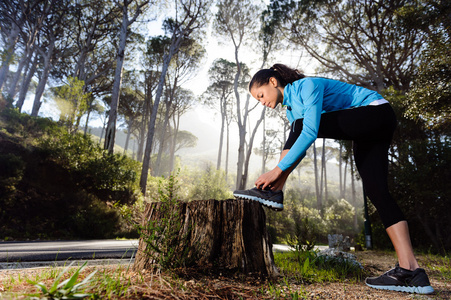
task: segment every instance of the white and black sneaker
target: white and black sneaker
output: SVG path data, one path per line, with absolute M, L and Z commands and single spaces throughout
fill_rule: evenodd
M 248 190 L 238 190 L 234 191 L 233 195 L 237 198 L 242 199 L 254 200 L 259 202 L 265 206 L 277 211 L 283 210 L 283 191 L 273 191 L 269 189 L 264 190 L 256 188 L 253 188 Z
M 397 264 L 394 268 L 388 271 L 382 275 L 377 277 L 372 277 L 366 278 L 365 283 L 372 288 L 396 291 L 412 293 L 425 294 L 429 294 L 434 292 L 434 289 L 431 287 L 429 279 L 424 269 L 418 267 L 416 270 L 412 271 L 402 268 Z

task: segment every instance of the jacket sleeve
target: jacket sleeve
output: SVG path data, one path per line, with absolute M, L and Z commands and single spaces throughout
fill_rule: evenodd
M 307 149 L 311 146 L 316 139 L 318 135 L 320 121 L 322 109 L 324 90 L 324 86 L 319 82 L 308 78 L 302 85 L 298 87 L 297 94 L 297 101 L 303 101 L 305 112 L 304 110 L 303 128 L 298 138 L 284 158 L 278 164 L 279 168 L 284 171 L 293 166 L 295 166 L 305 157 Z M 296 108 L 295 103 L 292 103 L 293 107 Z

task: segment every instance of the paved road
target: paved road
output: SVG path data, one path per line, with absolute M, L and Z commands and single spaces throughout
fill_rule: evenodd
M 135 253 L 138 246 L 138 240 L 85 240 L 83 241 L 69 241 L 15 242 L 0 242 L 0 262 L 14 262 L 58 261 L 88 259 L 118 259 L 131 258 Z
M 133 261 L 138 245 L 138 240 L 84 240 L 82 241 L 62 241 L 4 242 L 0 242 L 0 270 L 5 269 L 27 268 L 54 265 L 65 265 L 72 261 L 87 261 L 91 264 L 108 264 L 129 263 Z M 290 251 L 290 247 L 285 245 L 273 245 L 273 252 L 283 252 Z

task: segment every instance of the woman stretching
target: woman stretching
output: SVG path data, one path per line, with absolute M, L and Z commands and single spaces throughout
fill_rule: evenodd
M 395 267 L 379 277 L 366 278 L 366 284 L 371 287 L 382 289 L 415 293 L 428 294 L 434 291 L 424 270 L 420 268 L 413 252 L 406 220 L 401 210 L 389 193 L 387 180 L 388 172 L 388 151 L 396 125 L 396 117 L 390 104 L 377 92 L 354 85 L 331 79 L 307 77 L 298 71 L 281 64 L 276 64 L 269 69 L 262 69 L 255 74 L 249 85 L 250 94 L 264 105 L 273 109 L 280 103 L 287 109 L 286 113 L 291 125 L 290 135 L 281 154 L 280 161 L 274 169 L 260 176 L 256 181 L 253 189 L 233 192 L 235 197 L 254 200 L 276 210 L 283 210 L 283 196 L 282 189 L 290 173 L 304 157 L 308 148 L 312 145 L 316 138 L 329 138 L 343 140 L 352 140 L 355 163 L 361 177 L 365 192 L 376 208 L 396 251 L 399 262 Z

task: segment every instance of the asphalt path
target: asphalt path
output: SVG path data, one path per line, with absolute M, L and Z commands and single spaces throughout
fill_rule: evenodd
M 89 259 L 125 259 L 134 257 L 138 246 L 138 240 L 83 240 L 81 241 L 49 241 L 15 242 L 0 242 L 0 262 L 26 262 L 49 261 L 59 261 Z
M 132 263 L 137 250 L 139 242 L 138 240 L 81 240 L 79 241 L 37 241 L 15 242 L 0 242 L 0 269 L 10 269 L 38 267 L 52 265 L 63 265 L 75 261 L 89 261 L 89 264 L 103 264 Z M 283 245 L 273 245 L 273 252 L 285 252 L 291 250 L 289 246 Z

